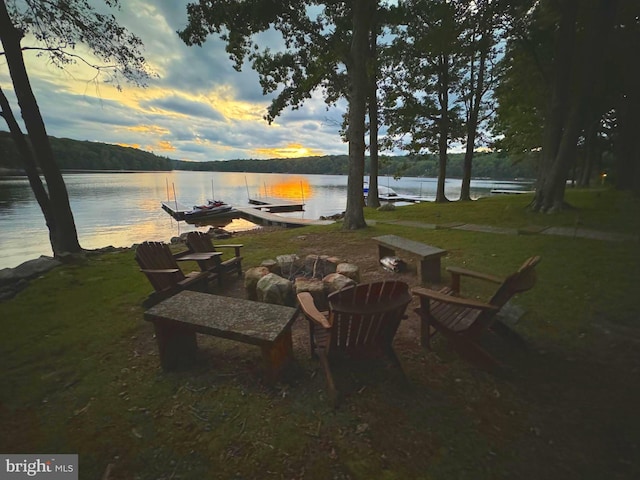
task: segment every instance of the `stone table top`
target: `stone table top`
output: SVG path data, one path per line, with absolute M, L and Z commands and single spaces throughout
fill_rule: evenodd
M 425 257 L 438 256 L 446 255 L 447 251 L 443 249 L 394 235 L 385 235 L 381 236 L 371 238 L 382 245 L 403 250 L 411 253 Z
M 296 318 L 298 310 L 290 307 L 266 303 L 185 290 L 159 303 L 145 312 L 144 316 L 145 320 L 155 322 L 168 322 L 187 327 L 197 332 L 257 345 L 264 345 L 273 343 L 291 324 Z

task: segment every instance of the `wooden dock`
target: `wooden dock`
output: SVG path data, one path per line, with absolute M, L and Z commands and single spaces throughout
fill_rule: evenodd
M 216 215 L 199 219 L 202 222 L 188 222 L 207 224 L 214 221 L 218 218 L 222 218 L 226 220 L 237 218 L 242 218 L 257 225 L 268 226 L 279 226 L 287 228 L 298 227 L 313 225 L 328 225 L 336 222 L 329 220 L 318 220 L 289 217 L 277 215 L 270 212 L 275 211 L 283 212 L 286 211 L 301 211 L 299 210 L 278 210 L 278 208 L 296 206 L 301 204 L 286 203 L 288 204 L 264 204 L 239 207 L 234 206 L 231 211 L 222 213 L 219 217 Z M 184 213 L 192 209 L 181 203 L 162 201 L 161 205 L 164 210 L 175 219 L 179 221 L 185 221 Z M 269 210 L 270 206 L 276 208 L 276 210 Z
M 187 206 L 178 202 L 162 201 L 161 204 L 163 210 L 164 210 L 176 220 L 180 221 L 185 219 L 185 212 L 192 210 Z
M 257 197 L 248 199 L 249 203 L 254 206 L 249 208 L 263 209 L 269 212 L 275 213 L 276 212 L 287 212 L 304 211 L 304 203 L 285 200 L 280 198 L 266 197 Z
M 239 213 L 240 218 L 243 218 L 255 224 L 266 226 L 279 226 L 289 228 L 316 225 L 327 225 L 335 223 L 333 220 L 321 220 L 305 219 L 290 217 L 286 217 L 278 215 L 257 208 L 254 206 L 249 207 L 234 207 Z
M 508 194 L 506 195 L 515 194 L 526 194 L 535 193 L 535 191 L 531 190 L 526 190 L 528 191 L 522 190 L 500 189 L 493 189 L 489 192 L 492 194 Z

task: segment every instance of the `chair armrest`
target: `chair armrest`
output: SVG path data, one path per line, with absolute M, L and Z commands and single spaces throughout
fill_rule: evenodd
M 490 311 L 496 311 L 500 309 L 500 307 L 476 300 L 470 299 L 444 294 L 440 292 L 422 287 L 412 287 L 412 293 L 422 298 L 427 298 L 427 299 L 458 306 Z
M 183 256 L 193 253 L 191 250 L 185 250 L 187 251 L 182 251 L 177 253 L 173 253 L 172 256 L 177 260 L 181 258 Z
M 235 251 L 235 257 L 240 257 L 240 250 L 243 246 L 243 244 L 219 244 L 221 245 L 216 245 L 213 247 L 217 249 L 220 248 L 233 248 Z
M 171 274 L 179 272 L 180 270 L 176 268 L 172 268 L 170 269 L 140 269 L 140 271 L 144 273 L 157 274 Z
M 329 329 L 331 328 L 331 326 L 327 319 L 317 308 L 314 302 L 312 295 L 308 292 L 302 292 L 297 294 L 297 298 L 302 311 L 305 316 L 309 319 L 319 324 L 323 327 Z
M 461 290 L 461 277 L 463 276 L 472 278 L 491 282 L 499 284 L 503 282 L 503 279 L 493 275 L 483 273 L 465 269 L 457 267 L 447 267 L 446 269 L 451 275 L 451 287 L 453 291 L 457 294 L 459 294 Z
M 446 270 L 451 273 L 452 276 L 465 276 L 488 281 L 499 284 L 505 280 L 502 278 L 494 275 L 478 272 L 457 267 L 447 267 Z

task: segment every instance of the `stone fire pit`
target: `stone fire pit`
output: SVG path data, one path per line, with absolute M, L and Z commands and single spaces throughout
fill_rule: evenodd
M 302 260 L 296 254 L 280 255 L 275 259 L 269 259 L 262 262 L 261 266 L 248 269 L 245 273 L 244 284 L 248 299 L 269 303 L 291 306 L 296 306 L 296 294 L 304 291 L 309 292 L 320 309 L 328 309 L 327 295 L 348 285 L 357 284 L 360 280 L 359 268 L 355 265 L 344 261 L 336 257 L 325 255 L 308 255 Z

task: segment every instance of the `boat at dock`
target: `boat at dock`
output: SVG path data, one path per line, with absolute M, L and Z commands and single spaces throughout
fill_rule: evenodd
M 176 220 L 192 224 L 203 222 L 209 222 L 213 220 L 230 220 L 234 218 L 238 218 L 238 212 L 231 206 L 221 201 L 209 200 L 205 204 L 188 207 L 177 202 L 161 202 L 162 208 Z
M 176 220 L 192 224 L 214 224 L 223 225 L 233 219 L 242 218 L 257 225 L 268 226 L 277 226 L 289 228 L 313 225 L 328 225 L 336 222 L 332 220 L 316 220 L 283 216 L 277 215 L 272 212 L 284 212 L 303 211 L 302 204 L 291 202 L 284 202 L 278 198 L 276 203 L 266 203 L 266 198 L 256 202 L 255 199 L 250 199 L 250 205 L 242 207 L 225 204 L 206 208 L 206 206 L 198 206 L 190 208 L 177 202 L 161 201 L 162 208 Z M 273 201 L 277 199 L 269 199 Z

